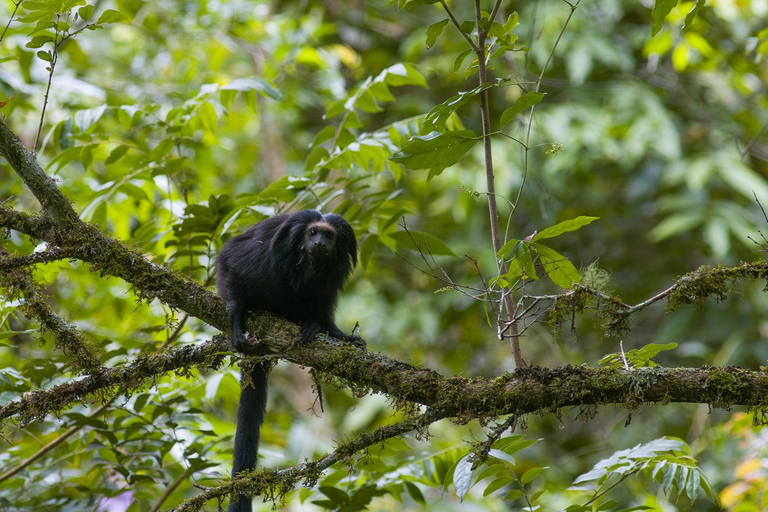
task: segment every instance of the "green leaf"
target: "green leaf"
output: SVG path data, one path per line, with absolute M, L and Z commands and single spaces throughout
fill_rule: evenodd
M 689 28 L 695 20 L 697 16 L 699 11 L 705 6 L 706 0 L 697 0 L 695 4 L 686 16 L 684 24 L 683 29 Z
M 488 452 L 490 456 L 508 463 L 511 466 L 515 466 L 516 464 L 514 457 L 510 454 L 504 451 L 496 449 L 492 449 Z
M 425 118 L 422 128 L 422 133 L 437 131 L 444 131 L 446 122 L 449 118 L 458 108 L 467 103 L 483 91 L 484 91 L 507 81 L 505 79 L 495 83 L 486 83 L 468 91 L 464 91 L 448 99 L 432 108 Z
M 232 90 L 242 92 L 254 91 L 258 92 L 264 96 L 277 100 L 282 99 L 282 95 L 278 89 L 270 83 L 263 79 L 258 77 L 251 77 L 247 78 L 239 78 L 234 80 L 228 84 L 220 87 L 220 90 Z
M 324 128 L 316 135 L 311 147 L 314 148 L 327 141 L 332 139 L 336 135 L 336 130 L 334 126 L 330 125 Z
M 51 52 L 49 51 L 38 51 L 36 55 L 39 59 L 47 62 L 51 62 L 52 58 Z
M 211 103 L 207 101 L 201 104 L 198 114 L 203 125 L 207 130 L 211 132 L 215 132 L 218 126 L 218 117 L 215 109 Z
M 332 501 L 337 504 L 342 505 L 349 502 L 349 497 L 346 492 L 342 490 L 335 487 L 329 486 L 320 486 L 319 490 L 324 494 Z
M 429 169 L 431 178 L 443 171 L 444 169 L 453 165 L 474 146 L 478 139 L 474 132 L 467 130 L 460 130 L 446 133 L 434 132 L 427 135 L 413 137 L 403 146 L 399 152 L 392 156 L 391 160 L 412 170 Z
M 378 245 L 379 239 L 379 235 L 375 234 L 371 234 L 366 236 L 361 245 L 360 252 L 360 258 L 363 269 L 367 269 L 370 258 L 373 252 Z
M 82 7 L 78 10 L 78 14 L 81 19 L 87 22 L 89 20 L 92 15 L 94 9 L 94 5 L 84 5 L 86 6 Z
M 130 20 L 120 12 L 112 9 L 108 9 L 103 12 L 99 18 L 96 23 L 98 24 L 115 23 L 126 23 Z
M 654 242 L 658 242 L 662 240 L 688 231 L 702 223 L 702 215 L 698 212 L 689 213 L 675 214 L 665 219 L 648 232 L 648 238 Z
M 405 481 L 404 484 L 407 491 L 411 498 L 418 503 L 424 507 L 426 507 L 426 501 L 424 496 L 420 489 L 414 484 L 408 481 Z
M 37 36 L 34 36 L 30 41 L 25 44 L 25 47 L 30 48 L 41 48 L 45 44 L 49 42 L 53 42 L 54 38 L 49 35 L 41 35 Z
M 66 12 L 71 10 L 75 7 L 79 5 L 85 5 L 87 1 L 83 0 L 67 0 L 63 2 L 62 1 L 62 5 L 61 12 Z
M 120 145 L 111 151 L 108 157 L 105 161 L 106 166 L 116 162 L 126 154 L 130 147 L 125 145 Z
M 533 468 L 525 472 L 520 479 L 523 485 L 527 484 L 530 482 L 543 471 L 550 468 L 545 466 L 546 467 L 541 467 Z
M 504 23 L 503 27 L 504 33 L 508 32 L 514 28 L 519 25 L 519 15 L 516 10 L 509 15 L 508 20 Z
M 519 114 L 537 104 L 544 98 L 545 94 L 531 91 L 517 99 L 514 104 L 503 112 L 500 119 L 500 128 L 502 129 Z
M 596 510 L 599 511 L 609 510 L 614 507 L 618 505 L 618 501 L 611 499 L 599 505 Z
M 456 72 L 459 70 L 467 56 L 474 51 L 470 48 L 460 53 L 455 60 L 454 65 L 454 71 Z
M 499 259 L 507 259 L 511 250 L 513 249 L 516 244 L 520 243 L 520 240 L 516 239 L 510 239 L 501 247 L 497 253 L 496 257 Z
M 530 244 L 526 243 L 520 243 L 515 248 L 513 252 L 513 258 L 518 261 L 526 276 L 536 280 L 540 280 L 537 275 L 535 268 L 533 264 L 533 260 L 530 249 Z
M 553 226 L 547 228 L 536 234 L 533 238 L 534 241 L 558 236 L 563 233 L 577 230 L 582 227 L 589 224 L 595 220 L 599 219 L 599 217 L 580 216 L 573 219 L 561 222 Z
M 81 110 L 75 112 L 73 119 L 75 126 L 79 132 L 84 133 L 102 117 L 106 109 L 106 105 L 102 105 L 91 109 Z
M 522 438 L 524 439 L 514 440 L 513 442 L 506 444 L 503 448 L 503 452 L 509 454 L 513 454 L 519 451 L 529 447 L 539 442 L 542 438 L 532 439 L 526 439 Z
M 429 26 L 426 32 L 427 37 L 426 40 L 426 45 L 427 49 L 431 48 L 435 43 L 437 39 L 442 32 L 447 23 L 450 21 L 449 18 L 446 18 Z
M 469 454 L 460 459 L 454 471 L 453 478 L 453 483 L 458 496 L 462 502 L 470 486 L 473 471 L 472 468 L 472 463 L 469 459 Z
M 655 36 L 661 29 L 666 18 L 674 7 L 678 4 L 678 0 L 656 0 L 655 4 L 652 10 L 652 36 Z
M 510 475 L 505 474 L 497 478 L 490 482 L 488 486 L 484 489 L 483 494 L 484 497 L 489 495 L 494 492 L 513 483 L 514 481 Z
M 408 232 L 404 231 L 397 231 L 386 236 L 395 240 L 399 246 L 405 247 L 416 250 L 419 250 L 426 255 L 430 253 L 434 255 L 446 255 L 456 257 L 457 256 L 446 243 L 439 238 L 429 233 L 409 229 Z
M 559 253 L 545 245 L 538 243 L 531 243 L 539 255 L 544 268 L 544 271 L 554 284 L 563 288 L 567 288 L 581 281 L 581 277 L 578 271 L 572 263 Z

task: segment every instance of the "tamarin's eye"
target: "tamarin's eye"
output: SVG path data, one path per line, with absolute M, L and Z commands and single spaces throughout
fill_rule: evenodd
M 313 236 L 316 234 L 316 229 L 312 228 L 311 228 L 309 232 L 310 235 Z

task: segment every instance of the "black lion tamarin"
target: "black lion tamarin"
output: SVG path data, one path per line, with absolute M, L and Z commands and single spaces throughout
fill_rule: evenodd
M 267 310 L 301 326 L 301 343 L 307 343 L 322 331 L 335 338 L 365 346 L 360 337 L 343 333 L 334 323 L 334 314 L 339 294 L 357 262 L 357 242 L 352 228 L 344 218 L 335 214 L 322 214 L 314 210 L 306 210 L 290 214 L 279 215 L 258 223 L 240 235 L 233 237 L 224 244 L 217 258 L 217 286 L 219 294 L 228 304 L 232 325 L 232 345 L 236 351 L 249 352 L 243 322 L 248 311 Z M 242 471 L 255 468 L 259 442 L 259 432 L 266 410 L 268 363 L 255 364 L 251 374 L 252 386 L 244 386 L 241 392 L 234 448 L 232 476 Z M 229 512 L 248 512 L 252 511 L 251 500 L 240 494 L 231 498 Z

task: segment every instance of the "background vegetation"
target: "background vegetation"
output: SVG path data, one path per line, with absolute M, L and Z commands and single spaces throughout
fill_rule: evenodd
M 83 219 L 162 265 L 214 290 L 213 257 L 225 239 L 275 212 L 312 208 L 342 213 L 355 227 L 362 252 L 360 266 L 341 299 L 337 321 L 347 332 L 358 322 L 371 350 L 451 376 L 494 378 L 515 368 L 508 341 L 498 339 L 493 310 L 429 275 L 414 242 L 424 242 L 453 281 L 480 288 L 498 275 L 488 222 L 484 144 L 479 139 L 453 164 L 449 147 L 421 166 L 413 162 L 412 136 L 468 130 L 482 135 L 480 94 L 468 95 L 452 107 L 448 99 L 478 86 L 478 62 L 439 2 L 271 2 L 228 0 L 4 1 L 0 65 L 1 112 Z M 757 201 L 768 203 L 768 95 L 768 4 L 764 0 L 675 2 L 537 0 L 483 5 L 502 28 L 485 27 L 499 51 L 489 62 L 487 94 L 492 131 L 500 130 L 504 112 L 531 90 L 545 94 L 533 108 L 518 113 L 492 141 L 503 244 L 583 215 L 600 219 L 546 242 L 581 270 L 583 283 L 630 304 L 639 304 L 703 264 L 732 266 L 759 258 L 766 219 Z M 767 431 L 737 408 L 713 409 L 703 404 L 596 406 L 514 418 L 515 431 L 498 440 L 485 464 L 472 471 L 469 452 L 489 434 L 487 421 L 437 422 L 419 433 L 376 444 L 334 466 L 315 484 L 282 495 L 290 509 L 454 510 L 573 509 L 717 510 L 718 497 L 729 510 L 765 510 Z M 0 441 L 0 509 L 15 510 L 154 510 L 170 508 L 223 481 L 229 470 L 240 374 L 235 364 L 184 374 L 165 374 L 114 399 L 108 391 L 31 422 L 4 421 Z M 551 301 L 536 303 L 520 326 L 523 357 L 536 366 L 597 365 L 606 355 L 656 344 L 668 345 L 652 359 L 664 368 L 731 364 L 756 369 L 768 359 L 768 305 L 762 280 L 745 280 L 725 302 L 708 301 L 667 314 L 661 301 L 633 314 L 633 330 L 606 337 L 603 316 L 567 314 L 559 328 L 548 323 Z M 56 314 L 85 336 L 103 366 L 116 367 L 140 356 L 207 341 L 218 329 L 116 277 L 106 278 L 76 257 L 31 266 L 32 286 Z M 325 382 L 322 413 L 307 369 L 282 361 L 270 378 L 270 407 L 262 438 L 261 465 L 287 468 L 332 452 L 339 443 L 416 413 L 384 395 L 361 396 Z M 12 403 L 27 391 L 55 386 L 89 372 L 87 364 L 56 346 L 56 332 L 25 306 L 33 292 L 19 293 L 6 280 L 7 297 L 0 305 L 0 406 Z M 522 253 L 509 253 L 515 298 L 562 293 L 538 259 L 534 281 Z M 0 163 L 0 203 L 17 211 L 36 212 L 39 203 L 4 159 Z M 4 224 L 3 253 L 27 254 L 52 248 Z M 449 2 L 458 23 L 476 19 L 474 2 Z M 650 347 L 629 362 L 641 367 L 657 348 Z M 464 26 L 466 36 L 475 37 L 476 26 Z

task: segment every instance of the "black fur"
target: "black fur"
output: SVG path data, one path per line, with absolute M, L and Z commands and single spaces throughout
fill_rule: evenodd
M 310 342 L 319 332 L 326 332 L 332 337 L 364 345 L 364 341 L 357 336 L 346 335 L 335 324 L 334 315 L 339 293 L 355 266 L 357 258 L 357 242 L 352 228 L 341 216 L 334 214 L 323 215 L 313 209 L 295 213 L 276 216 L 258 223 L 242 234 L 232 238 L 224 244 L 217 260 L 217 283 L 219 294 L 228 302 L 232 323 L 232 344 L 237 351 L 247 352 L 249 348 L 244 330 L 244 321 L 247 311 L 267 310 L 301 326 L 301 342 Z M 259 441 L 259 430 L 266 410 L 268 363 L 255 364 L 250 375 L 254 386 L 242 388 L 238 416 L 232 475 L 255 467 Z M 251 500 L 242 496 L 230 501 L 229 512 L 251 512 Z

